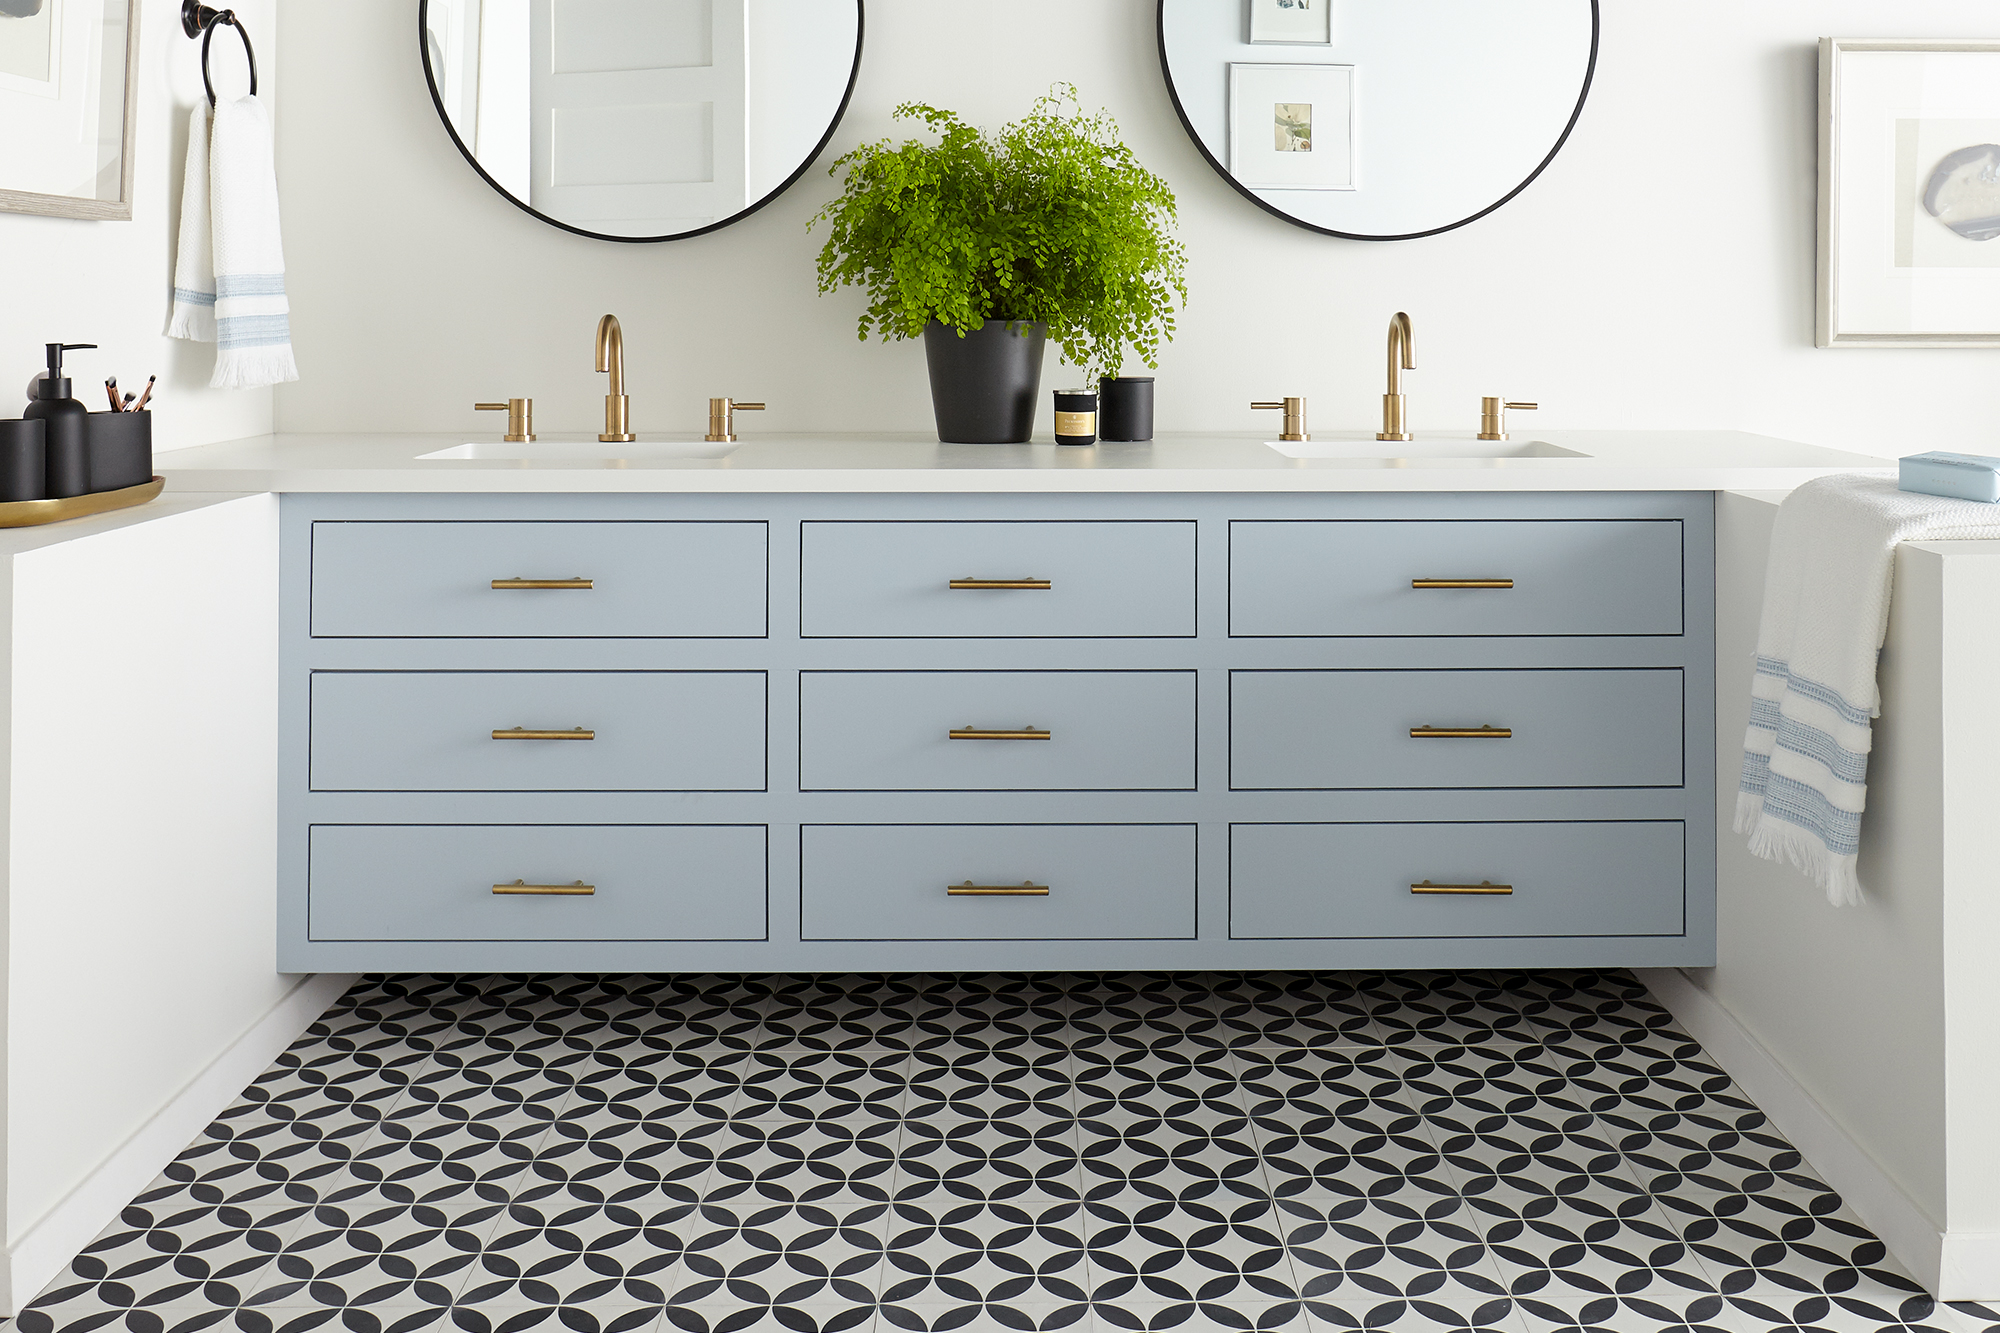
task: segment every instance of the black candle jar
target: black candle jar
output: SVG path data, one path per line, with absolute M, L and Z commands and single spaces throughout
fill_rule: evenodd
M 1105 377 L 1100 380 L 1100 410 L 1099 433 L 1103 441 L 1148 442 L 1153 438 L 1154 396 L 1154 377 Z
M 46 479 L 46 426 L 42 419 L 0 419 L 0 502 L 28 501 L 47 498 Z
M 1055 442 L 1060 445 L 1091 445 L 1097 440 L 1098 393 L 1088 389 L 1054 390 L 1055 418 Z

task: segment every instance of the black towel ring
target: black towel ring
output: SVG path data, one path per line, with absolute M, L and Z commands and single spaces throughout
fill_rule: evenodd
M 231 10 L 217 10 L 193 0 L 184 0 L 181 14 L 184 33 L 190 38 L 202 37 L 202 70 L 205 90 L 212 108 L 217 102 L 210 74 L 209 63 L 210 45 L 215 27 L 226 24 L 238 32 L 244 48 L 249 71 L 249 91 L 253 96 L 257 90 L 257 70 L 253 47 L 245 29 Z

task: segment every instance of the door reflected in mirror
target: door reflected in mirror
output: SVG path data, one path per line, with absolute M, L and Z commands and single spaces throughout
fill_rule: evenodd
M 738 219 L 782 192 L 820 154 L 843 112 L 857 72 L 862 38 L 862 0 L 422 0 L 419 17 L 423 59 L 434 102 L 462 153 L 505 197 L 556 226 L 607 239 L 650 242 L 697 234 Z

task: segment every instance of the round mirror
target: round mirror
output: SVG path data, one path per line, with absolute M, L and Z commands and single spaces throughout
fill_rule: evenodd
M 1444 232 L 1488 214 L 1523 190 L 1554 157 L 1580 114 L 1594 70 L 1600 23 L 1595 0 L 1207 0 L 1159 0 L 1160 57 L 1171 95 L 1190 136 L 1219 173 L 1266 210 L 1308 229 L 1357 240 L 1402 240 Z
M 859 66 L 863 30 L 862 0 L 420 0 L 418 39 L 433 101 L 455 144 L 484 179 L 511 202 L 556 227 L 606 240 L 652 242 L 702 234 L 752 213 L 787 188 L 823 150 L 845 109 Z

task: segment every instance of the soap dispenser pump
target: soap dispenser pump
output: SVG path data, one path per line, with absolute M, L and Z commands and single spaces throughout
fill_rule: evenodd
M 62 356 L 68 350 L 95 349 L 95 344 L 47 343 L 47 374 L 36 381 L 34 398 L 22 412 L 25 419 L 41 419 L 45 422 L 47 494 L 52 498 L 64 498 L 86 494 L 90 489 L 86 435 L 87 408 L 72 397 L 72 380 L 63 374 Z

